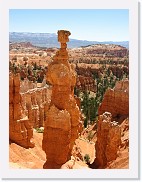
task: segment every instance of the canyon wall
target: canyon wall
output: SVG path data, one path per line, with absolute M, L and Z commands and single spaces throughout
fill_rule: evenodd
M 111 113 L 113 118 L 119 118 L 121 116 L 129 116 L 129 82 L 128 80 L 124 80 L 122 81 L 118 81 L 115 86 L 114 89 L 108 89 L 104 95 L 104 97 L 98 111 L 99 116 L 105 112 L 109 112 Z
M 102 47 L 105 45 L 101 45 L 99 46 L 98 44 L 98 48 L 95 44 L 94 46 L 94 49 L 91 49 L 91 46 L 90 49 L 87 50 L 87 54 L 91 54 L 98 55 L 101 57 L 104 55 L 106 56 L 117 57 L 123 57 L 128 56 L 129 51 L 127 50 L 129 49 L 120 46 L 112 45 L 112 48 L 111 45 L 107 45 L 105 49 L 105 47 Z

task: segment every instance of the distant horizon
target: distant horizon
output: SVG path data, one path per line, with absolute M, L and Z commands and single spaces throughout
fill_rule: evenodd
M 121 41 L 129 40 L 129 9 L 9 9 L 9 32 L 18 32 L 41 33 L 46 33 L 44 32 L 51 33 L 57 33 L 57 31 L 62 29 L 65 30 L 69 30 L 71 33 L 70 39 L 84 40 L 91 41 L 108 41 L 108 40 L 120 42 Z
M 94 42 L 92 41 L 101 42 L 129 42 L 129 40 L 118 40 L 120 41 L 114 40 L 107 40 L 103 41 L 93 40 L 87 40 L 83 39 L 85 40 L 81 39 L 73 38 L 68 38 L 71 39 L 79 40 L 83 41 L 87 41 L 92 42 L 90 41 Z M 53 32 L 21 32 L 16 31 L 12 32 L 8 32 L 11 33 L 26 33 L 39 34 L 53 34 L 57 35 L 57 33 Z

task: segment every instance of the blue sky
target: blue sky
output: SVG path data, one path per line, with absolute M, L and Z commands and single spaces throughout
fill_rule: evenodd
M 104 41 L 125 41 L 129 40 L 129 11 L 125 9 L 100 9 L 102 10 L 96 9 L 45 9 L 47 10 L 41 9 L 10 9 L 9 12 L 9 32 L 25 32 L 48 33 L 57 33 L 58 30 L 63 29 L 70 30 L 71 34 L 70 38 L 73 38 L 81 40 Z

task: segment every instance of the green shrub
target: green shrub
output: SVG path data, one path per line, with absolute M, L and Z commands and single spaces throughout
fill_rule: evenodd
M 36 132 L 39 133 L 43 133 L 44 132 L 44 128 L 42 127 L 38 128 L 35 128 Z
M 85 154 L 84 159 L 85 162 L 88 163 L 90 162 L 90 158 L 89 154 Z

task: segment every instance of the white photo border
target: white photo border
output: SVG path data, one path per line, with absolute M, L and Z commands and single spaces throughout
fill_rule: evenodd
M 138 0 L 117 0 L 119 1 L 111 0 L 100 0 L 96 1 L 92 0 L 79 0 L 75 1 L 59 0 L 21 0 L 1 0 L 0 12 L 1 12 L 0 20 L 1 24 L 0 31 L 0 65 L 0 82 L 3 89 L 1 89 L 0 96 L 1 126 L 2 126 L 0 134 L 1 144 L 2 144 L 0 156 L 1 175 L 2 179 L 42 179 L 107 179 L 139 179 L 139 153 L 138 149 L 139 133 L 138 125 L 139 121 L 138 112 L 138 94 L 138 78 L 138 72 L 139 68 L 138 61 Z M 130 140 L 129 147 L 130 145 L 129 154 L 129 169 L 96 169 L 92 170 L 84 169 L 67 170 L 63 169 L 62 170 L 50 169 L 46 170 L 40 169 L 10 169 L 9 166 L 9 10 L 12 9 L 128 9 L 129 11 L 129 72 L 129 107 L 129 122 Z

